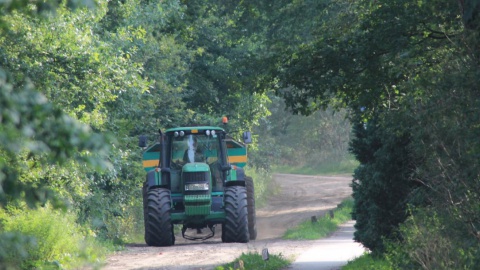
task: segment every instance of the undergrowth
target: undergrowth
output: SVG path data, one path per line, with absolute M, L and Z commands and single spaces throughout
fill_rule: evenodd
M 385 259 L 381 258 L 377 258 L 370 254 L 370 253 L 366 253 L 361 256 L 353 260 L 348 262 L 347 265 L 344 266 L 340 269 L 345 270 L 356 270 L 360 269 L 365 270 L 392 270 L 395 268 L 392 268 L 391 264 L 386 261 Z
M 288 266 L 291 262 L 284 258 L 281 254 L 278 255 L 270 254 L 268 260 L 264 260 L 261 254 L 254 252 L 250 252 L 248 253 L 242 253 L 242 255 L 233 262 L 220 266 L 216 267 L 215 270 L 228 270 L 247 269 L 270 270 L 276 270 L 283 269 Z
M 272 173 L 266 170 L 262 169 L 255 169 L 250 166 L 245 167 L 245 172 L 248 176 L 252 177 L 254 183 L 255 191 L 256 208 L 259 208 L 265 205 L 269 196 L 275 195 L 278 190 L 274 188 L 273 182 L 273 178 Z
M 68 212 L 64 212 L 60 210 L 55 210 L 48 206 L 35 209 L 16 209 L 0 210 L 0 255 L 1 269 L 69 269 L 83 267 L 87 266 L 92 267 L 99 267 L 107 252 L 106 248 L 95 240 L 95 236 L 92 232 L 81 227 L 75 221 L 75 214 Z

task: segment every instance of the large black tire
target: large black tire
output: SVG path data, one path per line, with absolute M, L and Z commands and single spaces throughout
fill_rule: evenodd
M 255 202 L 254 183 L 252 178 L 247 176 L 245 178 L 246 184 L 247 200 L 248 220 L 248 224 L 249 234 L 250 240 L 254 240 L 258 237 L 257 236 L 256 217 Z
M 147 191 L 147 208 L 144 210 L 146 215 L 145 222 L 145 240 L 148 246 L 172 246 L 175 240 L 173 232 L 173 226 L 171 222 L 170 209 L 171 211 L 171 204 L 170 191 L 162 188 L 158 188 Z
M 150 241 L 146 239 L 149 238 L 149 234 L 147 232 L 147 225 L 146 227 L 147 221 L 147 213 L 148 197 L 147 193 L 148 189 L 148 186 L 146 182 L 144 182 L 142 189 L 143 207 L 144 224 L 145 232 L 144 237 L 146 242 L 148 243 Z
M 246 188 L 241 186 L 233 186 L 225 189 L 224 206 L 225 207 L 226 219 L 222 226 L 222 241 L 227 243 L 232 242 L 247 243 L 249 240 L 248 221 L 247 200 Z

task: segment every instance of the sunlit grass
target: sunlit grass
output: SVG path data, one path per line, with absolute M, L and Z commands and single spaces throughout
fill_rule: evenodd
M 329 175 L 348 174 L 352 174 L 359 164 L 356 160 L 352 159 L 348 159 L 340 162 L 332 162 L 324 163 L 314 166 L 310 165 L 300 166 L 294 167 L 296 166 L 290 166 L 278 165 L 273 167 L 273 171 L 276 173 L 301 174 L 306 175 Z
M 24 269 L 69 269 L 80 268 L 85 266 L 98 267 L 104 260 L 109 248 L 108 244 L 103 245 L 96 239 L 94 233 L 90 230 L 81 226 L 75 222 L 75 215 L 70 212 L 64 212 L 47 206 L 34 209 L 19 208 L 6 211 L 0 211 L 0 219 L 2 230 L 2 234 L 0 234 L 0 239 L 8 240 L 10 236 L 22 237 L 28 241 L 23 241 L 24 245 L 18 245 L 15 239 L 1 243 L 5 245 L 0 251 L 0 261 L 3 261 L 4 266 L 14 266 Z
M 333 212 L 333 218 L 328 214 L 323 217 L 317 218 L 317 222 L 313 222 L 310 220 L 305 221 L 301 223 L 297 226 L 293 228 L 287 230 L 283 237 L 284 239 L 301 240 L 310 240 L 319 239 L 327 236 L 338 229 L 338 226 L 352 219 L 351 214 L 353 206 L 353 198 L 348 198 L 341 203 Z
M 226 270 L 247 269 L 270 270 L 274 270 L 285 269 L 291 262 L 283 257 L 281 254 L 277 255 L 273 254 L 269 255 L 269 259 L 264 261 L 261 254 L 254 252 L 250 252 L 248 253 L 242 253 L 242 255 L 233 262 L 216 267 L 215 270 Z
M 378 259 L 373 257 L 370 253 L 366 253 L 352 261 L 349 261 L 347 265 L 344 266 L 340 269 L 345 270 L 355 270 L 359 269 L 366 270 L 393 270 L 393 269 L 388 262 L 382 259 Z

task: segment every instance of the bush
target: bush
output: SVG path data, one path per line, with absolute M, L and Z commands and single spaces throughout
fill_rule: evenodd
M 130 154 L 123 160 L 115 160 L 113 163 L 116 170 L 110 170 L 99 173 L 97 172 L 89 174 L 90 184 L 90 193 L 74 204 L 78 217 L 77 222 L 92 229 L 99 239 L 112 242 L 116 244 L 122 244 L 128 242 L 135 242 L 139 241 L 143 242 L 143 206 L 141 189 L 142 183 L 145 178 L 145 172 L 141 166 L 137 156 Z
M 396 243 L 386 242 L 387 249 L 386 258 L 399 269 L 477 269 L 479 262 L 479 244 L 474 241 L 464 241 L 466 238 L 464 234 L 465 230 L 462 225 L 450 218 L 448 214 L 442 213 L 430 208 L 425 208 L 421 209 L 417 209 L 415 214 L 411 215 L 399 229 L 401 241 Z
M 0 250 L 0 259 L 6 268 L 10 267 L 23 269 L 66 268 L 74 268 L 86 263 L 98 264 L 105 253 L 104 249 L 96 244 L 93 239 L 85 236 L 86 233 L 75 222 L 75 214 L 53 210 L 49 207 L 23 210 L 19 209 L 11 210 L 7 212 L 3 211 L 0 216 L 3 231 L 1 236 L 2 240 L 6 239 L 7 241 L 2 241 L 2 247 Z M 17 242 L 20 238 L 21 242 Z
M 369 120 L 366 124 L 359 123 L 354 126 L 355 137 L 351 143 L 351 150 L 361 165 L 355 170 L 354 179 L 352 186 L 355 203 L 353 217 L 356 221 L 354 239 L 375 253 L 382 253 L 384 249 L 382 238 L 391 239 L 395 237 L 394 232 L 407 216 L 407 205 L 410 201 L 410 196 L 417 184 L 409 179 L 416 164 L 410 151 L 411 135 L 400 126 L 396 126 L 392 115 L 386 115 L 381 119 L 377 118 Z

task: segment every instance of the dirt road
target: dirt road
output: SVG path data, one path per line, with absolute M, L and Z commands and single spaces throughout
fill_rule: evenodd
M 316 241 L 296 241 L 279 239 L 286 230 L 305 220 L 309 220 L 313 216 L 323 216 L 329 209 L 333 209 L 345 198 L 351 195 L 351 176 L 313 176 L 278 174 L 274 176 L 275 188 L 279 188 L 279 194 L 270 200 L 267 206 L 257 210 L 257 220 L 258 236 L 256 241 L 252 241 L 246 244 L 234 243 L 222 243 L 220 237 L 222 228 L 217 228 L 216 237 L 203 241 L 189 241 L 182 239 L 181 235 L 176 235 L 176 244 L 171 247 L 149 247 L 142 243 L 128 246 L 126 250 L 118 253 L 108 258 L 107 264 L 103 269 L 111 270 L 128 269 L 150 269 L 203 270 L 212 269 L 216 266 L 233 261 L 244 252 L 256 252 L 261 253 L 262 249 L 267 248 L 270 254 L 280 254 L 289 259 L 294 259 L 304 252 L 312 248 Z M 186 233 L 195 234 L 192 230 Z

